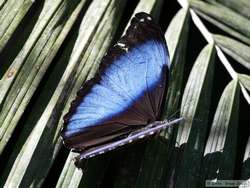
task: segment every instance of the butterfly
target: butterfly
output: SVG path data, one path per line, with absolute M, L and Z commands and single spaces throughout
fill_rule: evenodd
M 125 34 L 107 53 L 102 60 L 100 66 L 99 70 L 95 77 L 84 83 L 78 92 L 76 97 L 71 104 L 69 111 L 64 117 L 64 124 L 61 133 L 64 145 L 75 152 L 81 153 L 76 159 L 77 163 L 82 160 L 87 159 L 140 139 L 148 135 L 152 135 L 169 126 L 180 121 L 182 119 L 177 119 L 171 122 L 163 121 L 157 121 L 160 115 L 162 102 L 168 79 L 169 70 L 170 66 L 168 50 L 164 36 L 160 28 L 149 14 L 142 12 L 136 14 L 132 19 L 130 25 Z

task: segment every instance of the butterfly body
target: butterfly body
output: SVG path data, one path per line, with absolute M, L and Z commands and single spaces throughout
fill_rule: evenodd
M 133 132 L 142 128 L 155 121 L 159 118 L 162 101 L 168 79 L 169 61 L 168 52 L 164 36 L 159 27 L 153 20 L 151 16 L 145 13 L 139 13 L 131 20 L 131 24 L 126 33 L 118 42 L 114 47 L 109 50 L 107 54 L 102 60 L 98 74 L 92 79 L 86 82 L 77 93 L 77 97 L 72 103 L 69 111 L 64 118 L 64 126 L 61 133 L 65 146 L 76 151 L 81 153 L 80 159 L 86 158 L 113 149 L 112 145 L 117 146 L 113 143 L 124 144 L 129 143 L 129 135 Z M 123 142 L 118 142 L 121 137 Z M 94 153 L 89 153 L 89 151 L 94 151 Z

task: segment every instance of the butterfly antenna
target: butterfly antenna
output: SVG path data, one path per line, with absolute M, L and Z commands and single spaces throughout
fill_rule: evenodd
M 167 121 L 171 121 L 175 119 L 177 118 L 174 118 L 177 114 L 181 112 L 181 108 L 180 108 L 174 112 L 167 118 L 169 120 Z M 195 122 L 196 121 L 202 122 L 203 120 L 198 118 L 194 118 Z M 190 104 L 187 104 L 189 103 L 185 104 L 183 108 L 184 108 Z M 184 116 L 183 118 L 185 119 Z
M 167 119 L 170 121 L 174 120 L 176 118 L 174 118 L 180 111 L 180 109 L 178 109 L 178 110 L 171 114 Z

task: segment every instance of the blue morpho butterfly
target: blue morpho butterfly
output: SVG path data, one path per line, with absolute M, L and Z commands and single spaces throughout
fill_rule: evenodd
M 181 119 L 177 119 L 171 122 L 163 121 L 156 121 L 159 117 L 163 97 L 168 78 L 169 67 L 170 65 L 168 52 L 164 36 L 159 27 L 153 20 L 151 16 L 145 13 L 138 13 L 132 20 L 130 25 L 125 34 L 118 42 L 115 46 L 111 48 L 101 62 L 99 72 L 94 78 L 86 82 L 77 93 L 77 97 L 72 103 L 69 111 L 64 118 L 64 125 L 61 134 L 65 146 L 80 154 L 76 159 L 76 165 L 82 160 L 93 157 L 149 135 L 152 135 L 169 126 L 180 121 Z

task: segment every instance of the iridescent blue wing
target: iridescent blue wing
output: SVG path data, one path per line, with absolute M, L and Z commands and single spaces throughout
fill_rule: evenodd
M 153 122 L 158 118 L 167 80 L 169 64 L 169 60 L 167 48 L 164 37 L 158 25 L 155 24 L 151 16 L 145 13 L 139 13 L 132 19 L 131 24 L 126 33 L 113 48 L 111 48 L 100 64 L 100 69 L 98 74 L 92 79 L 83 85 L 77 94 L 76 98 L 72 103 L 69 112 L 64 119 L 64 126 L 61 133 L 64 143 L 67 147 L 75 150 L 81 152 L 92 147 L 109 143 L 121 136 L 147 125 L 148 123 Z

